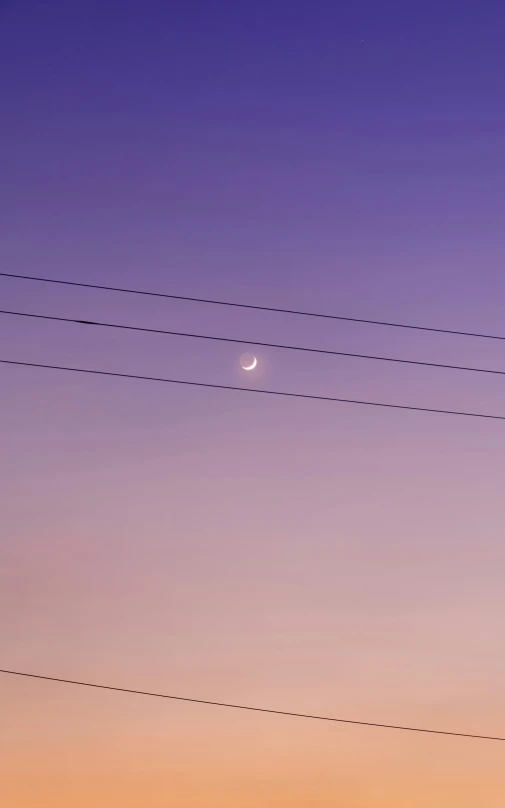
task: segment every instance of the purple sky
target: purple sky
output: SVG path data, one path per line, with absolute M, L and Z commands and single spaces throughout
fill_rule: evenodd
M 376 720 L 503 734 L 503 473 L 504 427 L 494 423 L 68 375 L 4 366 L 0 371 L 2 408 L 0 566 L 0 666 L 170 692 Z M 0 2 L 0 261 L 3 271 L 503 334 L 505 80 L 503 3 L 326 3 Z M 335 728 L 330 732 L 287 723 L 115 700 L 2 679 L 0 700 L 13 734 L 0 743 L 1 801 L 24 808 L 101 808 L 177 804 L 179 808 L 338 805 L 354 808 L 503 806 L 503 759 L 494 751 Z M 1 357 L 210 382 L 504 414 L 504 382 L 497 378 L 260 350 L 258 372 L 245 378 L 237 365 L 241 347 L 1 317 Z M 0 278 L 0 307 L 74 317 L 504 369 L 504 344 L 57 287 Z

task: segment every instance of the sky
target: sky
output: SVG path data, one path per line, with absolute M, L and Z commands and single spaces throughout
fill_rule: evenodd
M 504 428 L 497 422 L 73 374 L 3 365 L 1 371 L 0 667 L 157 692 L 362 720 L 504 736 L 505 721 L 503 486 Z M 0 265 L 7 272 L 503 335 L 505 71 L 503 3 L 495 2 L 230 3 L 3 0 L 0 4 Z M 404 808 L 503 807 L 503 745 L 222 710 L 5 677 L 0 678 L 0 802 L 13 808 L 202 808 Z M 241 346 L 2 316 L 0 320 L 1 358 L 420 406 L 504 414 L 504 383 L 500 377 L 261 349 L 254 374 L 240 371 Z M 0 308 L 4 309 L 423 360 L 504 369 L 505 347 L 491 341 L 163 300 L 0 278 Z

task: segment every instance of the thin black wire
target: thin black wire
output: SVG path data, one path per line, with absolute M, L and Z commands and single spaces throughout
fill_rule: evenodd
M 24 672 L 0 669 L 0 673 L 9 675 L 80 686 L 111 691 L 203 705 L 221 707 L 245 711 L 264 713 L 274 715 L 301 718 L 320 721 L 403 731 L 465 738 L 481 740 L 487 740 L 505 742 L 505 737 L 490 736 L 478 734 L 439 730 L 355 720 L 287 711 L 222 702 L 213 701 L 190 697 L 185 697 L 106 685 L 85 682 Z
M 0 272 L 0 276 L 18 279 L 85 288 L 117 292 L 191 302 L 262 311 L 318 318 L 412 330 L 453 335 L 496 340 L 505 340 L 505 335 L 498 335 L 431 327 L 401 323 L 314 312 L 256 305 L 220 300 L 179 295 L 135 289 L 102 285 L 12 273 Z
M 436 368 L 505 376 L 505 371 L 447 364 L 390 357 L 355 353 L 273 343 L 251 340 L 205 335 L 200 334 L 119 324 L 99 321 L 95 321 L 6 310 L 0 310 L 0 315 L 9 315 L 53 321 L 88 325 L 139 332 L 229 343 L 247 345 L 310 353 L 361 359 Z
M 0 364 L 35 368 L 59 370 L 78 373 L 138 380 L 159 382 L 197 387 L 244 392 L 294 398 L 361 405 L 373 407 L 442 414 L 505 421 L 505 416 L 499 415 L 431 408 L 426 407 L 340 398 L 334 397 L 255 388 L 246 388 L 234 386 L 149 376 L 91 369 L 77 368 L 73 367 L 0 359 Z

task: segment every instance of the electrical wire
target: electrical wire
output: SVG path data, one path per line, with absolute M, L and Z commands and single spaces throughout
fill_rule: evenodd
M 84 288 L 116 292 L 182 301 L 277 313 L 334 320 L 379 326 L 468 337 L 497 340 L 505 340 L 505 335 L 500 335 L 432 327 L 411 324 L 377 320 L 332 314 L 241 303 L 214 299 L 187 296 L 136 289 L 72 281 L 14 273 L 0 272 L 0 276 L 17 279 Z
M 301 399 L 360 405 L 372 407 L 412 411 L 504 421 L 505 415 L 499 415 L 433 408 L 418 406 L 350 399 L 345 398 L 254 388 L 247 388 L 235 386 L 201 382 L 125 373 L 30 362 L 0 359 L 0 364 L 25 367 L 57 370 L 78 373 L 135 380 L 160 382 L 171 384 L 213 389 L 268 395 Z
M 504 742 L 505 737 L 431 729 L 341 718 L 258 707 L 239 704 L 206 700 L 198 698 L 179 696 L 106 685 L 47 676 L 24 672 L 0 669 L 0 673 L 3 674 L 77 686 L 151 697 L 175 701 L 211 706 L 290 717 L 375 728 L 387 729 L 410 732 L 456 737 L 479 740 L 486 740 Z
M 86 320 L 57 316 L 6 310 L 0 310 L 0 315 L 8 315 L 67 323 L 81 324 L 116 329 L 162 335 L 213 341 L 310 353 L 403 364 L 435 368 L 505 376 L 505 371 L 424 361 L 339 351 L 258 341 L 208 335 L 112 323 L 108 322 Z

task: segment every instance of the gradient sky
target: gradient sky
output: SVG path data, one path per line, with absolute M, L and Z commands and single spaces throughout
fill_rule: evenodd
M 373 721 L 505 735 L 503 472 L 505 429 L 501 423 L 1 367 L 0 667 L 130 687 Z M 231 3 L 2 0 L 0 4 L 0 258 L 5 271 L 456 328 L 504 333 L 505 10 L 502 2 Z M 0 681 L 0 803 L 11 808 L 335 808 L 503 808 L 505 789 L 502 745 L 231 712 L 2 677 Z M 238 365 L 240 347 L 10 318 L 0 317 L 1 357 L 426 406 L 505 413 L 505 381 L 496 378 L 262 349 L 257 374 L 243 378 Z M 2 308 L 439 361 L 504 368 L 503 343 L 257 313 L 0 279 Z

